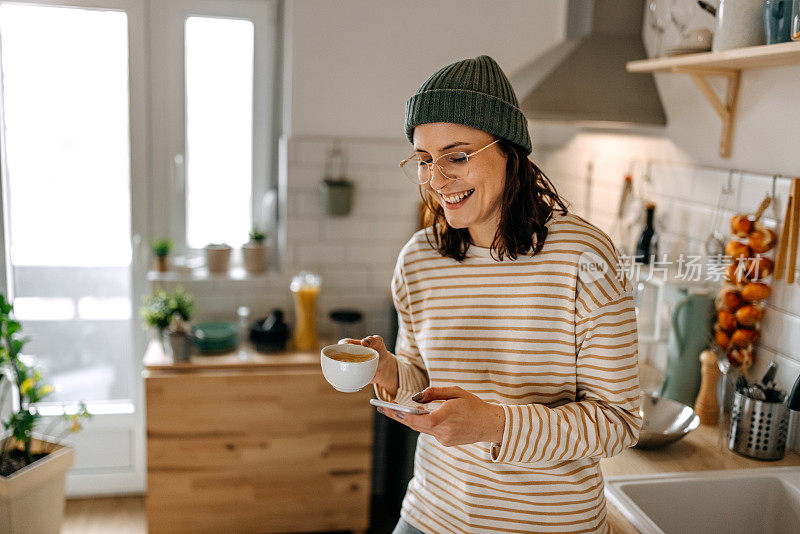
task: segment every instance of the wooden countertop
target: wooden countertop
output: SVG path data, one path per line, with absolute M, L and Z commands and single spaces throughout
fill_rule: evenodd
M 336 343 L 336 340 L 324 340 L 320 342 L 319 349 L 312 351 L 304 351 L 290 350 L 269 354 L 260 353 L 248 344 L 244 352 L 245 357 L 241 357 L 238 349 L 228 352 L 217 354 L 192 354 L 190 362 L 173 362 L 172 358 L 164 353 L 160 342 L 152 339 L 148 346 L 143 360 L 143 364 L 146 371 L 163 371 L 194 372 L 202 370 L 225 370 L 263 368 L 275 368 L 320 366 L 320 350 L 325 346 Z

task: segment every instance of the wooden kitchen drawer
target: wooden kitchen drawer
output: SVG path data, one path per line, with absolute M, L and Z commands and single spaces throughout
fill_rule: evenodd
M 323 379 L 318 364 L 273 368 L 211 369 L 151 370 L 146 373 L 148 487 L 146 501 L 149 533 L 252 532 L 292 532 L 338 530 L 364 530 L 368 527 L 373 412 L 368 402 L 372 392 L 367 388 L 355 394 L 338 393 Z

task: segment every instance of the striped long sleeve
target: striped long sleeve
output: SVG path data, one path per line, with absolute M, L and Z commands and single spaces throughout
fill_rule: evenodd
M 636 317 L 630 284 L 625 279 L 615 280 L 616 253 L 612 259 L 603 253 L 605 275 L 597 280 L 585 280 L 593 276 L 579 275 L 576 294 L 576 401 L 552 408 L 541 404 L 502 405 L 507 419 L 500 447 L 492 446 L 492 460 L 496 462 L 521 463 L 571 460 L 614 456 L 637 442 L 641 424 L 638 372 Z M 607 252 L 614 251 L 609 242 Z
M 413 474 L 400 513 L 405 520 L 427 534 L 554 532 L 607 533 L 608 529 L 600 457 L 615 455 L 636 442 L 640 428 L 636 325 L 630 283 L 617 277 L 617 252 L 604 232 L 573 214 L 556 214 L 548 223 L 548 233 L 540 253 L 499 260 L 490 249 L 471 246 L 462 262 L 443 256 L 429 244 L 430 229 L 418 231 L 401 250 L 392 279 L 392 296 L 400 320 L 396 351 L 399 368 L 399 389 L 395 400 L 377 386 L 375 391 L 382 399 L 404 401 L 427 386 L 457 386 L 503 408 L 507 419 L 500 444 L 482 442 L 448 447 L 423 432 L 418 438 Z
M 409 299 L 408 289 L 405 283 L 403 263 L 398 261 L 395 268 L 391 285 L 393 302 L 398 315 L 398 331 L 395 349 L 398 368 L 398 390 L 396 395 L 392 395 L 381 386 L 375 385 L 375 394 L 382 400 L 398 402 L 402 404 L 412 404 L 411 397 L 415 394 L 425 389 L 429 384 L 428 374 L 425 365 L 414 337 L 412 320 L 408 305 Z

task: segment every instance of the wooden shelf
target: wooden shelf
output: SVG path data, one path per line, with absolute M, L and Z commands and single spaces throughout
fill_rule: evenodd
M 632 61 L 627 63 L 627 71 L 632 72 L 675 72 L 685 68 L 709 70 L 747 70 L 791 65 L 800 63 L 800 41 L 776 44 L 757 46 L 714 52 L 708 52 L 653 59 Z
M 262 282 L 279 278 L 278 273 L 272 270 L 259 273 L 248 273 L 243 267 L 237 266 L 233 266 L 225 273 L 209 273 L 205 267 L 201 267 L 195 268 L 190 271 L 179 271 L 173 270 L 166 272 L 161 272 L 152 270 L 147 272 L 146 277 L 149 282 L 179 283 L 200 282 Z
M 730 157 L 741 76 L 742 71 L 800 64 L 800 41 L 750 47 L 714 52 L 708 52 L 653 59 L 632 61 L 627 63 L 627 71 L 637 73 L 678 73 L 690 75 L 698 87 L 720 117 L 723 123 L 719 151 L 720 157 Z M 727 79 L 727 84 L 724 102 L 715 92 L 708 82 L 708 77 L 722 77 Z

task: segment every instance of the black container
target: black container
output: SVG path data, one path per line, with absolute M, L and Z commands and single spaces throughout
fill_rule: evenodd
M 288 325 L 284 321 L 283 311 L 279 309 L 274 309 L 267 318 L 260 318 L 250 324 L 250 331 L 249 338 L 258 352 L 265 353 L 270 353 L 279 352 L 285 350 L 290 333 Z

